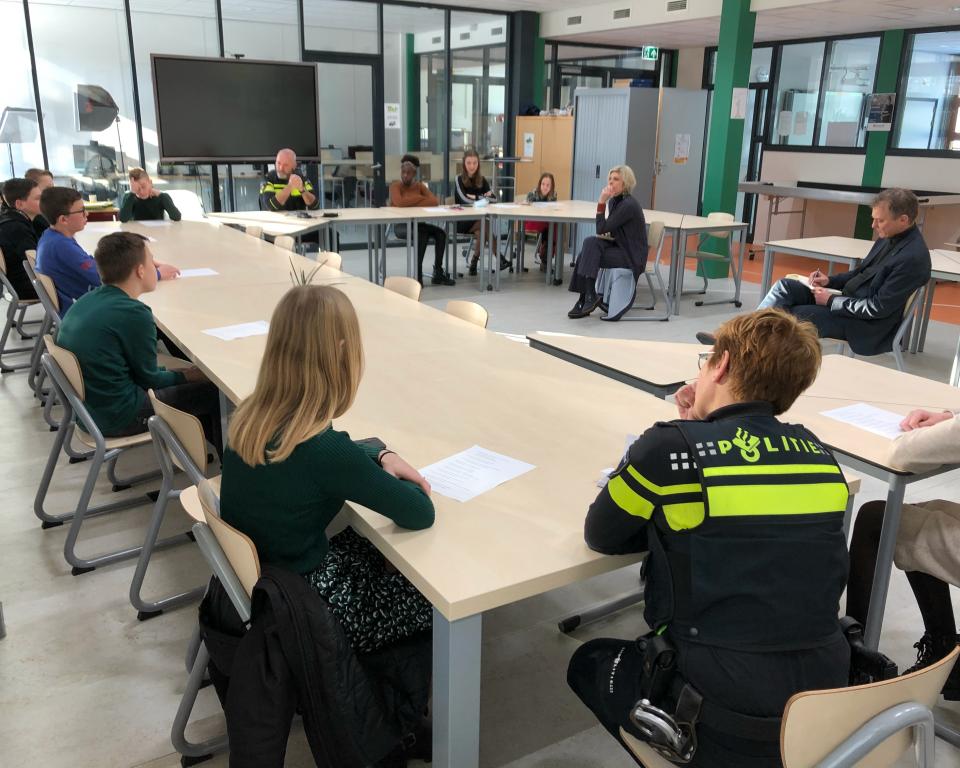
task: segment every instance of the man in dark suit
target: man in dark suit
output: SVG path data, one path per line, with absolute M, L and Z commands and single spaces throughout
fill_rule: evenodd
M 820 337 L 846 340 L 854 353 L 870 356 L 891 350 L 893 338 L 902 319 L 904 308 L 913 293 L 930 281 L 931 261 L 929 251 L 915 223 L 918 213 L 918 201 L 913 191 L 892 187 L 878 194 L 872 206 L 873 227 L 878 237 L 867 257 L 855 268 L 848 272 L 828 277 L 817 270 L 810 275 L 809 286 L 797 280 L 786 278 L 777 282 L 757 308 L 777 307 L 785 309 L 801 319 L 808 320 L 816 326 Z

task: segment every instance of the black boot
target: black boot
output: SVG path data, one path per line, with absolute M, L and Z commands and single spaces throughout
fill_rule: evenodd
M 568 313 L 568 317 L 572 319 L 577 319 L 585 316 L 582 312 L 585 300 L 585 294 L 580 292 L 579 298 L 575 305 Z
M 441 266 L 435 266 L 431 282 L 434 285 L 440 285 L 451 286 L 455 285 L 455 280 L 452 279 L 449 273 L 445 272 Z
M 585 297 L 583 309 L 584 316 L 588 315 L 600 306 L 602 299 L 596 292 L 594 278 L 586 278 L 585 283 Z
M 958 640 L 955 635 L 940 635 L 926 632 L 914 646 L 918 651 L 916 664 L 901 673 L 904 675 L 919 671 L 938 661 L 951 652 L 957 644 Z M 960 673 L 955 665 L 942 689 L 943 695 L 950 701 L 960 700 Z
M 478 257 L 474 257 L 470 262 L 469 267 L 469 276 L 476 276 L 478 273 L 478 261 L 479 261 Z

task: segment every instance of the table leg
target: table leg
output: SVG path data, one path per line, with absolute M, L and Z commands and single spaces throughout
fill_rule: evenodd
M 879 644 L 885 605 L 887 597 L 906 484 L 902 476 L 890 473 L 888 481 L 889 485 L 880 538 L 869 605 L 864 632 L 864 643 L 867 648 L 876 650 Z
M 800 236 L 801 240 L 804 237 L 805 221 L 807 205 L 808 200 L 804 199 L 803 202 L 801 212 Z
M 433 631 L 433 695 L 432 704 L 433 726 L 433 768 L 479 768 L 482 613 L 451 622 L 434 608 Z
M 949 383 L 953 386 L 960 386 L 960 338 L 958 338 L 958 343 L 952 368 L 949 380 Z
M 367 230 L 367 239 L 368 261 L 368 273 L 370 282 L 375 282 L 374 273 L 374 261 L 371 229 L 368 225 Z
M 744 264 L 747 232 L 745 228 L 740 230 L 740 237 L 737 272 L 735 283 L 735 292 L 734 303 L 735 307 L 740 308 L 742 304 L 740 297 Z
M 679 315 L 680 300 L 682 296 L 683 277 L 685 269 L 686 245 L 686 235 L 682 232 L 678 232 L 678 239 L 679 241 L 678 246 L 679 250 L 677 268 L 675 277 L 676 281 L 674 288 L 674 315 Z
M 325 196 L 324 173 L 324 164 L 322 161 L 319 165 L 319 178 L 320 208 L 322 211 L 325 207 Z
M 488 220 L 487 216 L 481 216 L 480 221 L 479 242 L 481 284 L 479 290 L 492 290 L 492 284 L 493 280 L 492 273 L 492 253 L 487 257 L 487 226 Z
M 557 270 L 554 281 L 557 285 L 561 285 L 564 279 L 565 247 L 569 236 L 576 224 L 571 224 L 564 222 L 558 223 L 557 262 Z
M 556 256 L 554 252 L 555 242 L 554 226 L 550 224 L 547 229 L 547 236 L 546 253 L 547 263 L 545 283 L 550 286 L 555 270 L 557 269 Z
M 407 230 L 407 251 L 408 255 L 407 272 L 407 276 L 417 278 L 419 271 L 418 259 L 419 249 L 419 230 L 415 221 L 411 219 L 408 223 Z
M 764 248 L 764 261 L 762 273 L 761 287 L 760 291 L 761 299 L 765 298 L 771 287 L 773 270 L 774 255 L 774 251 L 768 243 Z

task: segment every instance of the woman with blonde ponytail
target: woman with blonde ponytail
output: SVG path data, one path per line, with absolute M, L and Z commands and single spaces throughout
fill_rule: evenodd
M 347 411 L 355 399 L 363 368 L 362 342 L 356 312 L 345 294 L 330 286 L 309 285 L 292 288 L 282 299 L 273 314 L 255 390 L 238 408 L 232 419 L 224 454 L 221 493 L 222 519 L 249 536 L 257 547 L 261 562 L 302 574 L 316 589 L 343 626 L 356 652 L 370 653 L 431 628 L 432 606 L 402 575 L 390 568 L 376 548 L 349 528 L 328 541 L 324 531 L 346 502 L 354 502 L 385 516 L 406 529 L 424 529 L 434 522 L 429 483 L 412 467 L 378 441 L 354 442 L 347 433 L 335 429 L 332 422 Z

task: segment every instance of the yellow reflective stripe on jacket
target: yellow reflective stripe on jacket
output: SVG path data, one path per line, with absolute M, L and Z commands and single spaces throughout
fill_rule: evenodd
M 710 467 L 703 469 L 703 477 L 750 475 L 793 474 L 840 474 L 840 468 L 834 464 L 787 464 L 783 465 L 755 465 Z
M 702 486 L 698 483 L 693 483 L 663 486 L 659 486 L 649 480 L 639 473 L 633 466 L 628 464 L 626 468 L 629 474 L 646 489 L 659 496 L 664 496 L 688 493 L 702 493 Z
M 607 490 L 611 498 L 617 506 L 630 515 L 649 519 L 654 508 L 653 504 L 630 487 L 622 477 L 615 476 L 607 483 Z
M 673 531 L 680 531 L 695 528 L 704 522 L 705 514 L 705 508 L 703 502 L 689 502 L 685 503 L 665 504 L 663 510 L 667 523 Z
M 712 486 L 707 488 L 710 516 L 715 517 L 819 514 L 842 512 L 846 507 L 848 496 L 847 486 L 840 482 L 763 485 L 744 485 Z

